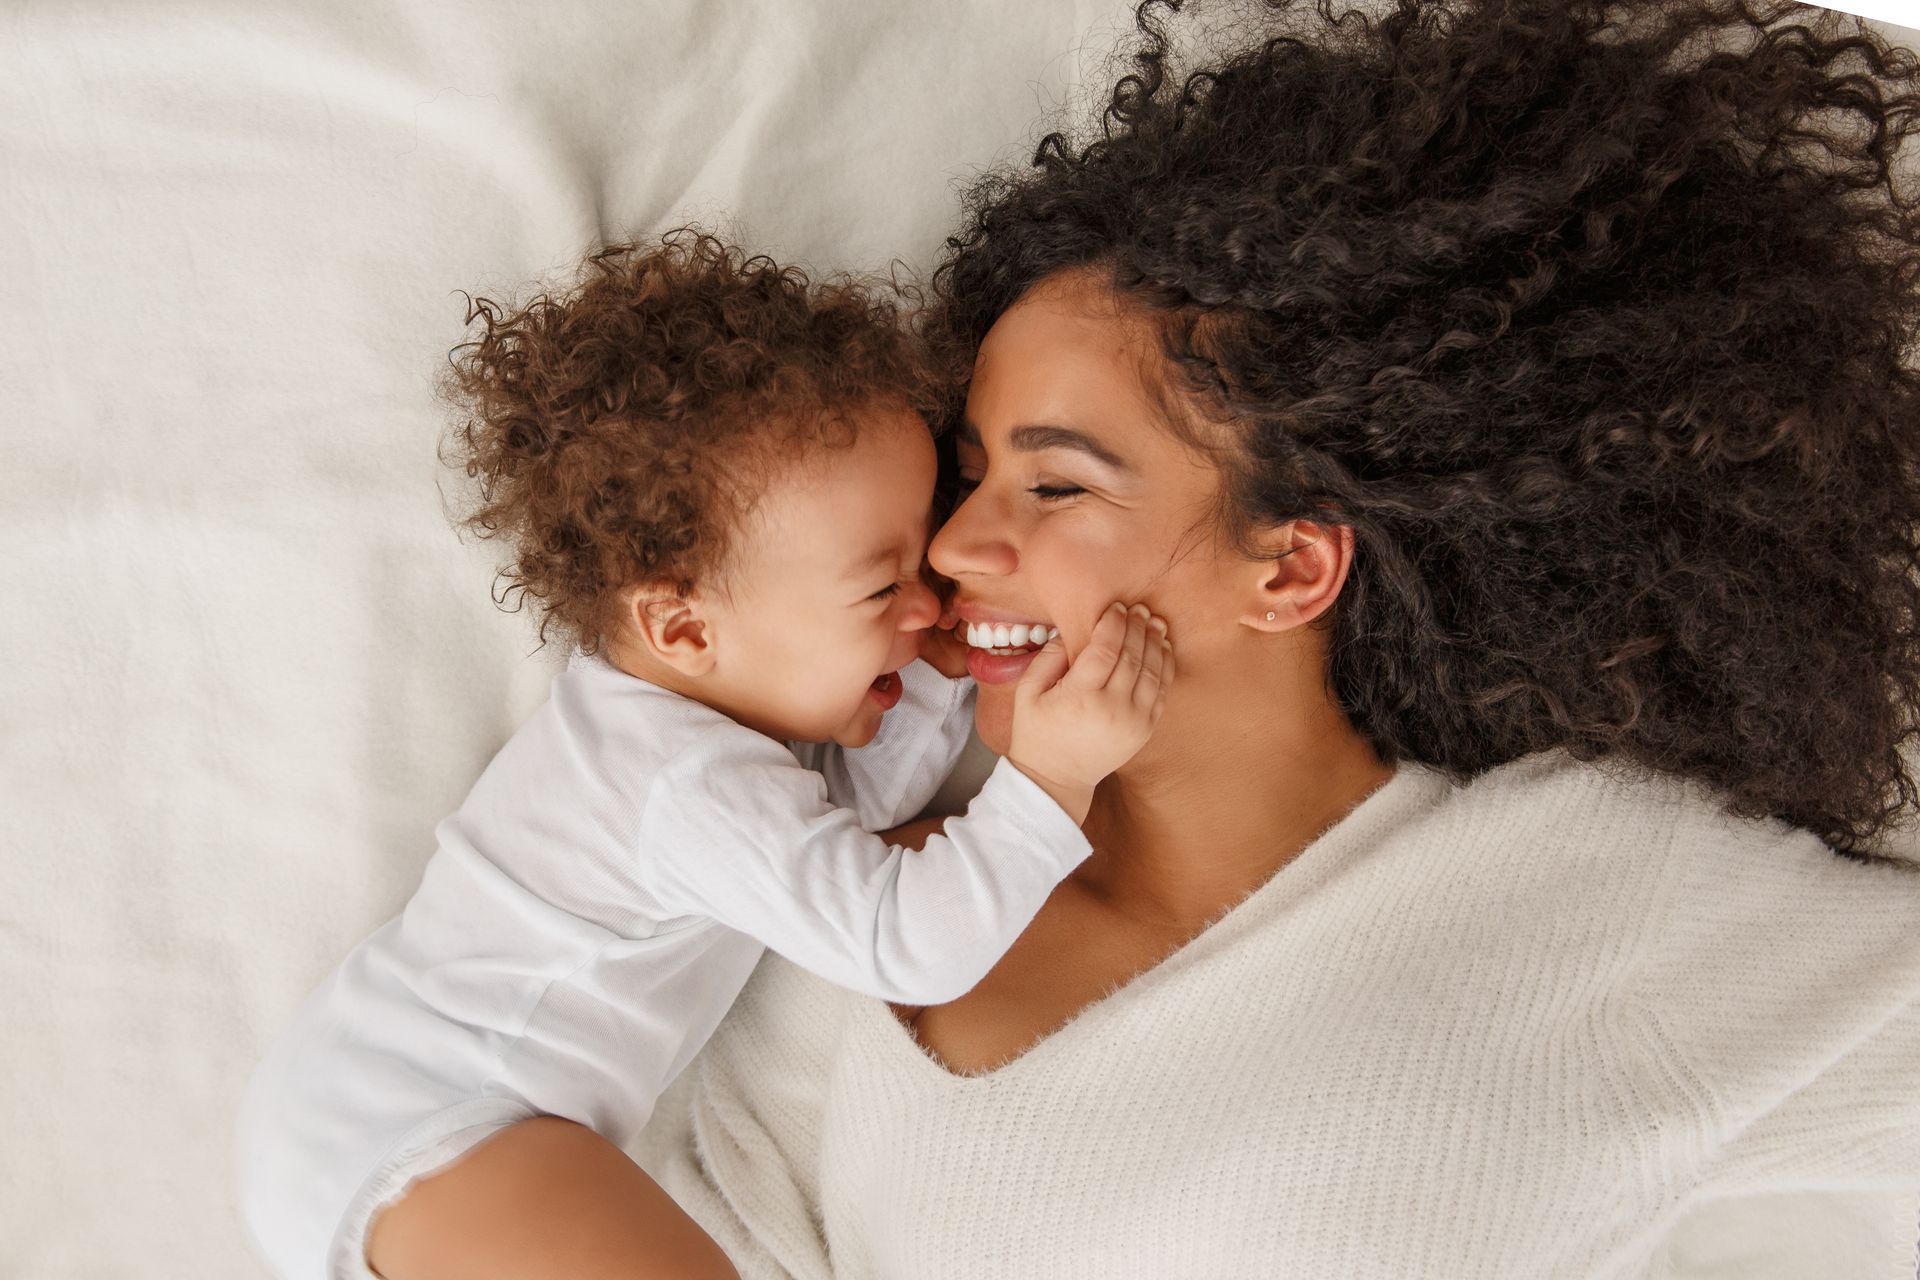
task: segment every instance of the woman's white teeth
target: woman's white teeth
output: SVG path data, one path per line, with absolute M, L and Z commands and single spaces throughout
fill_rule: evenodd
M 967 642 L 971 647 L 995 650 L 1023 649 L 1029 645 L 1042 646 L 1058 632 L 1044 624 L 989 624 L 968 622 L 965 633 Z

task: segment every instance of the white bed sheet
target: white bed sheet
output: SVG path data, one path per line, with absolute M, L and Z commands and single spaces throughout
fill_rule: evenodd
M 232 0 L 15 4 L 0 10 L 0 860 L 0 1275 L 10 1280 L 221 1280 L 262 1275 L 232 1211 L 230 1149 L 234 1099 L 263 1046 L 337 957 L 403 903 L 431 847 L 430 831 L 544 689 L 552 657 L 532 655 L 530 627 L 489 603 L 492 551 L 461 546 L 440 510 L 432 376 L 462 332 L 460 289 L 505 289 L 567 267 L 595 238 L 703 219 L 779 256 L 820 266 L 925 265 L 955 217 L 954 186 L 982 166 L 1029 152 L 1041 117 L 1098 67 L 1126 6 L 1106 0 L 913 5 L 890 0 L 559 0 L 539 5 L 386 0 L 261 4 Z M 1817 1224 L 1819 1209 L 1774 1210 L 1753 1221 Z M 1691 1275 L 1723 1276 L 1704 1244 Z

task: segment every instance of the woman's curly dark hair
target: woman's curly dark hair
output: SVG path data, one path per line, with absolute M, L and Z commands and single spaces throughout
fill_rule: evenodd
M 922 415 L 937 411 L 943 396 L 924 346 L 903 321 L 900 303 L 918 298 L 841 276 L 811 282 L 804 271 L 725 244 L 708 233 L 683 226 L 652 242 L 609 244 L 587 258 L 584 282 L 561 298 L 542 293 L 517 310 L 484 298 L 469 300 L 466 322 L 484 321 L 479 338 L 455 348 L 440 393 L 461 414 L 441 453 L 477 484 L 477 498 L 462 523 L 481 537 L 503 537 L 513 545 L 495 599 L 515 610 L 531 595 L 541 610 L 540 639 L 556 627 L 570 642 L 595 651 L 606 634 L 615 593 L 626 584 L 661 580 L 677 591 L 726 588 L 741 519 L 774 470 L 814 447 L 845 447 L 857 438 L 860 412 L 879 403 L 903 404 Z
M 1403 0 L 1370 14 L 1272 3 L 1201 70 L 1182 69 L 1176 0 L 1146 0 L 1135 13 L 1141 39 L 1090 140 L 1049 134 L 1028 171 L 983 177 L 936 276 L 929 337 L 967 354 L 1025 289 L 1063 268 L 1095 268 L 1158 323 L 1190 443 L 1206 446 L 1208 420 L 1230 425 L 1223 489 L 1233 535 L 1300 517 L 1352 525 L 1356 558 L 1327 628 L 1329 694 L 1385 760 L 1414 759 L 1459 780 L 1544 748 L 1705 781 L 1737 816 L 1781 818 L 1856 858 L 1920 797 L 1899 750 L 1916 729 L 1920 416 L 1912 357 L 1920 242 L 1908 148 L 1920 107 L 1916 60 L 1852 18 L 1808 6 L 1717 0 Z

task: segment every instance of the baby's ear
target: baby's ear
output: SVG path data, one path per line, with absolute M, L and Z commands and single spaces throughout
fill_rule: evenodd
M 621 627 L 628 645 L 644 656 L 689 677 L 705 676 L 713 666 L 711 623 L 703 602 L 693 593 L 681 594 L 665 583 L 641 583 L 622 588 L 619 594 Z

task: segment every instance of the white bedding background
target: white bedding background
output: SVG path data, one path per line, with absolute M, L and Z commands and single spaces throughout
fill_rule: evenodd
M 1100 69 L 1126 5 L 1108 0 L 911 3 L 877 0 L 556 0 L 538 5 L 431 0 L 48 2 L 9 0 L 0 12 L 0 983 L 0 1280 L 229 1280 L 262 1276 L 232 1210 L 230 1144 L 235 1097 L 263 1046 L 338 956 L 402 904 L 431 849 L 431 829 L 543 691 L 554 657 L 533 654 L 530 627 L 490 603 L 492 548 L 462 546 L 441 511 L 433 376 L 462 331 L 460 290 L 516 292 L 529 278 L 563 272 L 595 239 L 701 219 L 784 258 L 822 267 L 925 266 L 955 217 L 955 186 L 982 166 L 1028 153 L 1042 117 Z M 1737 1255 L 1761 1230 L 1856 1241 L 1861 1259 L 1902 1247 L 1872 1215 L 1812 1200 L 1705 1225 L 1685 1258 L 1694 1278 L 1763 1275 Z M 1833 1244 L 1818 1270 L 1763 1274 L 1845 1276 Z

